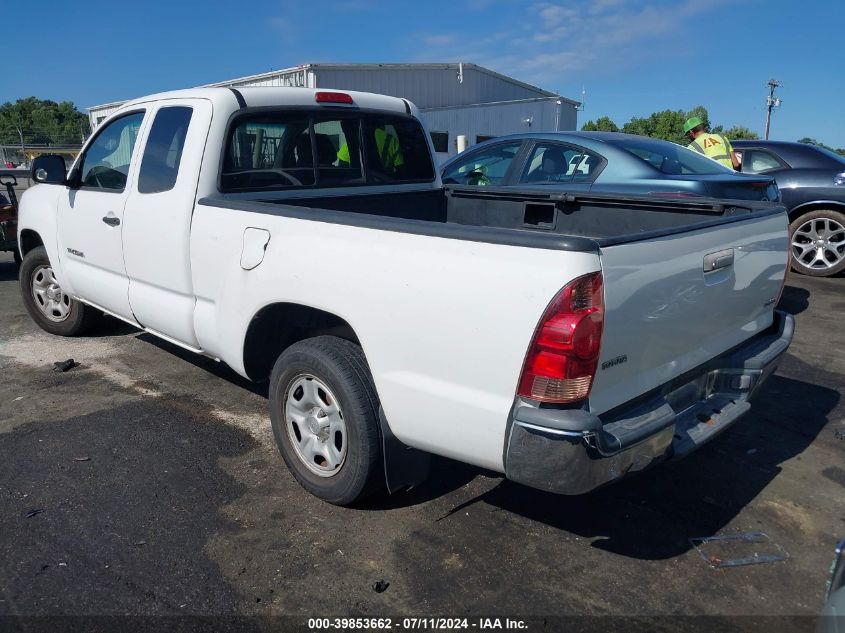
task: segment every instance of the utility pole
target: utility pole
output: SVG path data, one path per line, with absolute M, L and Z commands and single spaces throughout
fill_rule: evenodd
M 782 86 L 780 82 L 774 79 L 770 79 L 767 84 L 769 88 L 769 94 L 767 98 L 767 113 L 765 129 L 765 140 L 769 139 L 771 116 L 773 108 L 781 106 L 781 99 L 774 96 L 775 89 Z
M 21 148 L 23 164 L 27 163 L 26 157 L 24 140 L 22 130 L 20 126 L 16 126 L 20 139 Z

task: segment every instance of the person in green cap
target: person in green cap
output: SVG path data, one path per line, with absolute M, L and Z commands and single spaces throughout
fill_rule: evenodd
M 740 170 L 740 163 L 728 139 L 721 135 L 708 132 L 704 123 L 700 117 L 690 117 L 684 125 L 684 133 L 691 141 L 687 147 L 704 155 L 729 168 Z

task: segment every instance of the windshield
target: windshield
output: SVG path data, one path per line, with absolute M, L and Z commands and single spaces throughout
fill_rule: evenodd
M 608 142 L 633 154 L 651 165 L 663 173 L 675 175 L 685 174 L 694 175 L 716 175 L 735 172 L 730 169 L 696 152 L 671 142 L 650 139 L 624 138 Z

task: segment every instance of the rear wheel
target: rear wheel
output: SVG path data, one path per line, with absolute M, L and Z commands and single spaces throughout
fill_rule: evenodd
M 28 252 L 22 261 L 19 277 L 22 297 L 25 306 L 31 317 L 41 328 L 50 333 L 62 336 L 75 336 L 83 333 L 98 321 L 102 313 L 78 301 L 63 291 L 55 275 L 44 247 L 37 247 Z
M 834 275 L 845 269 L 845 214 L 832 210 L 816 210 L 798 217 L 790 225 L 790 232 L 792 263 L 792 269 L 805 275 L 823 277 Z
M 286 464 L 300 485 L 319 498 L 337 505 L 349 505 L 376 489 L 383 480 L 378 411 L 379 404 L 372 378 L 361 348 L 346 340 L 330 336 L 321 336 L 299 342 L 289 347 L 279 356 L 270 378 L 270 403 L 272 427 L 277 444 Z

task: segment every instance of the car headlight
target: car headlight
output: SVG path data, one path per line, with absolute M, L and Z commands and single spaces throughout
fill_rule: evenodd
M 841 172 L 843 173 L 836 174 L 834 177 L 834 186 L 845 186 L 845 172 Z

